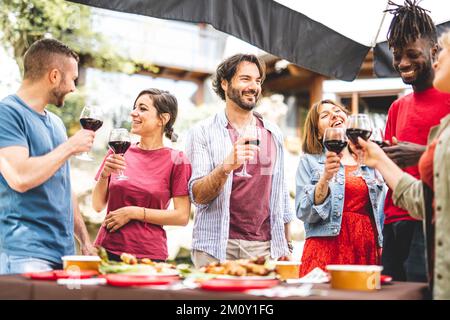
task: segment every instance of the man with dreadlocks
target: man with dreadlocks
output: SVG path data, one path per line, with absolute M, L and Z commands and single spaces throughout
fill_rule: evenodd
M 428 135 L 430 128 L 438 124 L 442 118 L 450 112 L 450 95 L 436 90 L 432 86 L 434 75 L 432 64 L 438 49 L 436 30 L 435 26 L 425 9 L 418 6 L 418 0 L 406 0 L 403 6 L 390 2 L 391 8 L 386 10 L 394 15 L 388 31 L 388 44 L 393 53 L 393 66 L 399 73 L 404 83 L 412 85 L 413 92 L 395 101 L 389 109 L 385 137 L 393 145 L 383 148 L 387 155 L 406 172 L 417 178 L 420 177 L 417 164 L 420 157 L 425 150 Z M 408 212 L 394 205 L 392 199 L 392 191 L 389 190 L 385 204 L 385 224 L 383 232 L 384 239 L 382 261 L 384 269 L 383 273 L 393 276 L 394 280 L 403 281 L 426 282 L 427 278 L 425 255 L 424 235 L 421 221 L 416 220 L 409 216 Z

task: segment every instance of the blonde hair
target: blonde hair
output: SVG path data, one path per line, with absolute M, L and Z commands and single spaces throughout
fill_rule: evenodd
M 323 154 L 323 145 L 321 139 L 319 139 L 319 129 L 318 125 L 319 119 L 319 108 L 324 104 L 330 104 L 338 107 L 344 112 L 348 115 L 349 111 L 343 106 L 330 99 L 325 99 L 327 100 L 322 100 L 314 104 L 310 109 L 306 117 L 303 136 L 302 149 L 304 153 L 313 154 Z
M 442 33 L 438 40 L 438 43 L 440 47 L 444 47 L 448 49 L 450 49 L 450 29 L 448 29 L 443 33 Z

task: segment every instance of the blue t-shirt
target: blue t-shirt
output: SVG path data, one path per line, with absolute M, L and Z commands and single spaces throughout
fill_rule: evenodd
M 74 228 L 71 191 L 69 162 L 68 161 L 49 179 L 42 184 L 24 193 L 17 192 L 10 188 L 0 172 L 0 254 L 4 252 L 11 255 L 29 256 L 48 260 L 53 262 L 61 263 L 61 256 L 74 254 L 75 250 L 73 232 Z M 12 146 L 22 146 L 28 148 L 30 157 L 36 157 L 45 155 L 67 140 L 67 136 L 64 125 L 60 118 L 48 111 L 43 115 L 38 113 L 25 104 L 17 95 L 11 95 L 0 101 L 0 148 Z

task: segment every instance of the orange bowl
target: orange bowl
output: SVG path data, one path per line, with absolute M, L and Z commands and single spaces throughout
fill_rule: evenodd
M 78 255 L 74 255 L 72 256 L 64 256 L 62 257 L 63 265 L 63 269 L 65 270 L 78 268 L 80 270 L 93 270 L 98 271 L 100 264 L 101 260 L 99 256 L 88 256 Z
M 366 291 L 371 291 L 381 289 L 380 281 L 380 277 L 383 267 L 375 265 L 327 265 L 326 268 L 329 272 L 331 277 L 331 287 L 335 289 L 357 290 Z

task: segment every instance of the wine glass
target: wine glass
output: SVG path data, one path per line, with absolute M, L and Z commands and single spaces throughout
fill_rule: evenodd
M 337 154 L 341 153 L 344 148 L 348 146 L 348 139 L 346 135 L 346 132 L 344 128 L 336 128 L 330 127 L 325 129 L 323 140 L 324 145 L 328 151 L 334 152 Z M 336 174 L 329 180 L 329 182 L 337 183 Z
M 378 127 L 375 127 L 372 131 L 372 133 L 370 139 L 370 140 L 378 145 L 382 148 L 386 146 L 386 144 L 384 141 L 384 134 L 382 129 Z
M 384 139 L 384 134 L 383 129 L 382 129 L 379 127 L 374 127 L 373 131 L 372 129 L 372 134 L 370 138 L 370 140 L 378 145 L 382 148 L 387 146 L 387 145 Z M 384 181 L 379 178 L 379 174 L 377 170 L 374 171 L 375 179 L 374 177 L 374 182 L 378 184 L 382 184 Z
M 346 133 L 351 142 L 353 143 L 357 150 L 355 150 L 358 155 L 358 168 L 351 174 L 354 176 L 361 177 L 362 175 L 361 167 L 363 162 L 362 155 L 362 150 L 358 142 L 358 136 L 367 141 L 372 133 L 372 128 L 370 120 L 367 114 L 357 114 L 355 115 L 350 115 L 348 119 Z
M 108 144 L 111 149 L 115 154 L 119 154 L 123 156 L 126 151 L 127 151 L 131 144 L 131 138 L 129 133 L 127 129 L 123 128 L 116 128 L 111 131 Z M 115 180 L 126 180 L 128 179 L 127 175 L 126 177 L 121 169 L 119 173 Z
M 255 125 L 250 125 L 246 126 L 241 136 L 246 138 L 245 144 L 250 144 L 254 145 L 259 146 L 260 142 L 261 133 L 259 128 Z M 244 161 L 243 166 L 241 171 L 235 173 L 236 176 L 249 178 L 253 176 L 248 173 L 247 174 L 246 165 L 247 161 Z
M 101 119 L 101 112 L 99 107 L 86 105 L 83 109 L 80 115 L 80 123 L 83 129 L 89 130 L 96 131 L 102 126 L 103 122 Z M 93 159 L 88 152 L 84 152 L 76 156 L 76 158 L 81 160 L 88 161 L 93 161 Z

